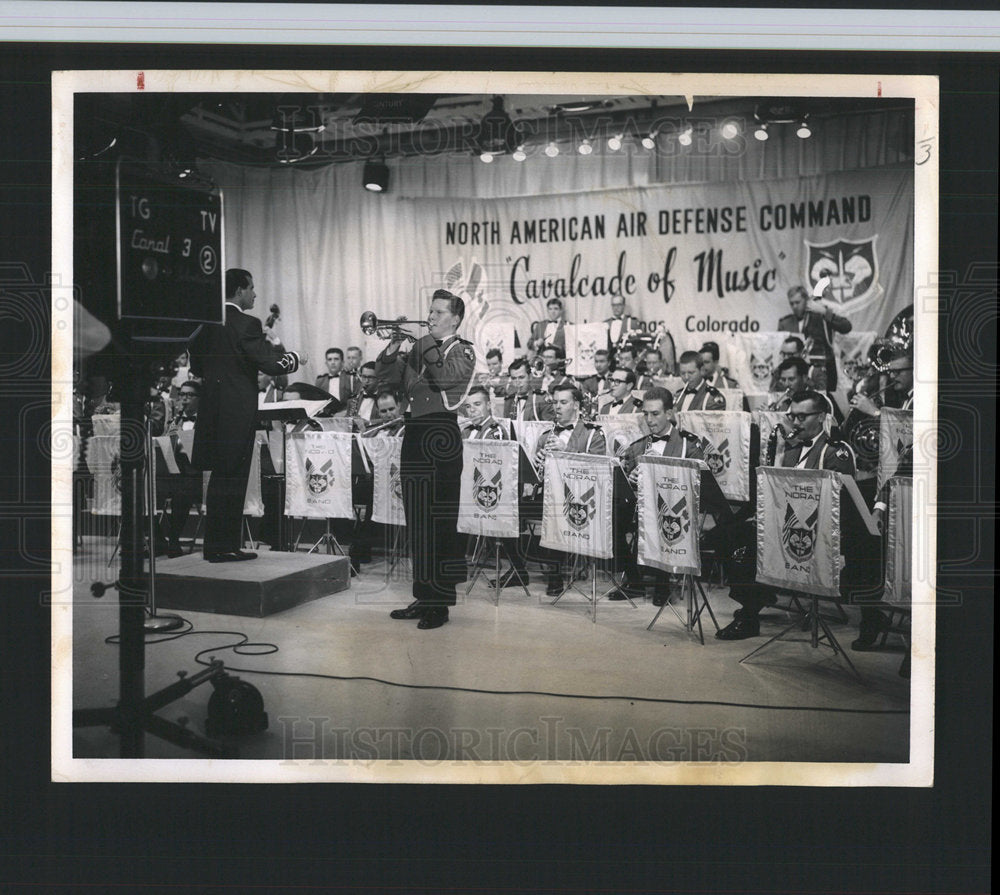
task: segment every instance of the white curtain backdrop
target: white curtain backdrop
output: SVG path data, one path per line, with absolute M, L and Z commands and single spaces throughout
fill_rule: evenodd
M 557 159 L 548 159 L 537 149 L 523 164 L 502 156 L 489 165 L 470 155 L 443 155 L 389 160 L 391 183 L 384 195 L 362 189 L 362 162 L 332 164 L 318 170 L 251 168 L 210 160 L 199 164 L 224 189 L 227 266 L 251 270 L 259 297 L 254 312 L 264 320 L 273 302 L 282 309 L 277 331 L 288 348 L 307 350 L 311 361 L 297 377 L 311 381 L 323 368 L 323 352 L 330 346 L 362 345 L 366 360 L 375 357 L 383 342 L 362 336 L 357 320 L 369 308 L 382 317 L 424 318 L 430 293 L 442 281 L 416 274 L 413 200 L 425 198 L 493 199 L 676 184 L 753 182 L 901 165 L 912 159 L 912 117 L 900 112 L 885 112 L 825 120 L 810 140 L 798 140 L 791 128 L 781 129 L 763 144 L 748 134 L 736 152 L 713 148 L 701 153 L 647 153 L 630 145 L 617 154 L 598 143 L 592 156 L 580 156 L 565 145 Z M 465 247 L 463 253 L 475 259 L 475 247 Z

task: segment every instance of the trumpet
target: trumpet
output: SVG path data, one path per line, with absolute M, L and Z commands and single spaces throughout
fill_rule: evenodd
M 429 322 L 421 320 L 410 321 L 403 317 L 392 320 L 378 319 L 374 311 L 366 311 L 360 317 L 360 328 L 365 335 L 377 334 L 382 339 L 393 340 L 406 339 L 410 341 L 415 341 L 414 337 L 402 329 L 403 325 L 429 327 Z

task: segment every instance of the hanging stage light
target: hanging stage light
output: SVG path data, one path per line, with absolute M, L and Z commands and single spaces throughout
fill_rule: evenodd
M 481 161 L 488 164 L 493 162 L 494 158 L 493 153 L 487 151 L 483 151 L 480 155 Z
M 366 189 L 375 192 L 382 192 L 387 191 L 389 183 L 389 170 L 384 161 L 367 161 L 364 166 L 363 177 L 363 184 Z
M 608 148 L 612 151 L 616 152 L 622 149 L 623 141 L 623 134 L 617 134 L 610 137 L 607 142 Z
M 733 140 L 739 135 L 740 131 L 738 123 L 733 120 L 729 120 L 724 122 L 720 130 L 722 137 L 728 140 Z
M 553 140 L 546 147 L 544 151 L 547 156 L 551 158 L 558 156 L 559 152 L 559 148 Z
M 812 132 L 807 120 L 809 115 L 805 115 L 800 122 L 797 129 L 796 134 L 800 139 L 806 139 L 812 136 Z
M 768 129 L 768 123 L 758 123 L 755 129 L 754 134 L 755 138 L 760 141 L 765 141 L 769 138 Z
M 513 160 L 519 162 L 523 162 L 526 158 L 525 148 L 523 144 L 520 144 L 515 150 L 512 154 Z
M 648 150 L 653 150 L 655 147 L 658 134 L 658 130 L 653 130 L 641 139 L 641 145 Z
M 693 128 L 689 123 L 681 132 L 678 136 L 678 143 L 683 146 L 690 146 L 693 141 Z
M 578 153 L 582 155 L 589 155 L 592 153 L 593 149 L 589 139 L 584 139 L 581 143 L 578 148 Z

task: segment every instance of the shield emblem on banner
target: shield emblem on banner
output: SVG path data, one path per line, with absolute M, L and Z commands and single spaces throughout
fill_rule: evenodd
M 402 501 L 402 490 L 399 467 L 394 463 L 390 463 L 390 488 L 391 492 L 397 500 Z
M 313 464 L 309 458 L 306 458 L 306 472 L 308 484 L 310 492 L 316 495 L 324 493 L 330 485 L 330 470 L 332 466 L 332 462 L 329 458 L 322 466 L 318 468 Z
M 754 382 L 758 389 L 764 391 L 768 390 L 773 374 L 773 354 L 764 357 L 751 353 L 750 364 L 751 374 Z
M 822 244 L 814 244 L 804 240 L 808 250 L 808 275 L 810 290 L 823 278 L 829 276 L 833 300 L 841 305 L 874 297 L 881 292 L 878 281 L 878 260 L 876 248 L 877 235 L 864 240 L 850 240 L 842 239 Z
M 782 533 L 782 544 L 787 554 L 796 562 L 805 562 L 812 558 L 815 546 L 818 515 L 818 507 L 807 517 L 804 525 L 799 519 L 791 504 L 786 504 L 786 510 Z
M 568 485 L 564 483 L 564 501 L 563 512 L 569 524 L 578 531 L 584 530 L 596 512 L 595 488 L 591 487 L 578 499 Z
M 690 517 L 687 508 L 687 499 L 683 496 L 672 508 L 658 493 L 657 497 L 659 529 L 662 537 L 667 545 L 673 546 L 689 529 Z
M 482 473 L 479 467 L 475 467 L 473 475 L 473 499 L 478 506 L 485 510 L 492 510 L 498 504 L 502 488 L 502 470 L 498 470 L 493 477 L 488 480 Z
M 731 455 L 729 449 L 728 439 L 725 439 L 717 448 L 710 443 L 712 442 L 707 442 L 704 450 L 706 462 L 713 475 L 718 476 L 724 473 L 731 463 Z

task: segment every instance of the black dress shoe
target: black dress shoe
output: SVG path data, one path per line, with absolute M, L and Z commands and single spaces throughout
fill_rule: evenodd
M 238 562 L 252 560 L 257 558 L 257 553 L 246 551 L 232 551 L 228 552 L 207 554 L 203 556 L 208 562 L 215 563 Z
M 417 627 L 421 629 L 431 629 L 443 626 L 449 619 L 449 612 L 447 607 L 439 606 L 429 606 L 424 609 L 422 617 L 418 623 Z
M 394 610 L 390 612 L 390 618 L 400 620 L 404 620 L 421 619 L 424 615 L 427 608 L 422 603 L 415 601 L 405 608 Z
M 564 589 L 564 582 L 561 575 L 549 575 L 546 591 L 546 595 L 551 596 L 557 596 L 561 595 Z
M 859 637 L 851 643 L 851 651 L 871 651 L 877 648 L 876 644 L 880 636 L 889 630 L 891 620 L 884 613 L 878 612 L 875 616 L 862 621 L 859 626 Z
M 753 637 L 758 636 L 760 632 L 759 620 L 756 618 L 749 618 L 743 617 L 734 620 L 727 626 L 716 633 L 716 638 L 721 640 L 732 641 L 741 640 Z
M 529 583 L 529 576 L 527 572 L 518 573 L 515 569 L 510 569 L 499 577 L 499 587 L 503 588 L 510 587 L 527 587 Z M 498 584 L 497 580 L 488 580 L 489 588 L 496 588 Z

